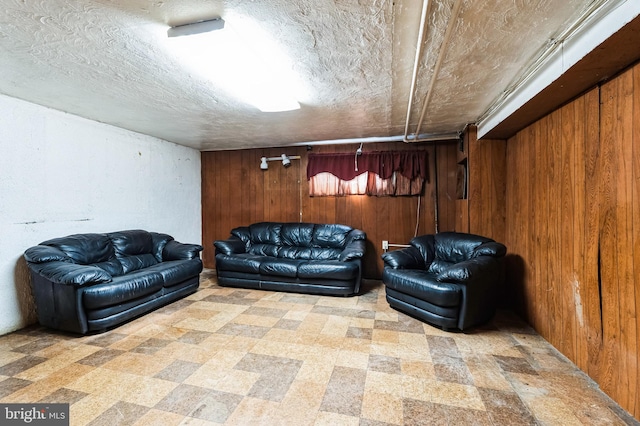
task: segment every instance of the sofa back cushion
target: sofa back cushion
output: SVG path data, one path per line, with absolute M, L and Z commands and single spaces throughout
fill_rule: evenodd
M 434 235 L 435 247 L 435 259 L 448 262 L 457 263 L 470 259 L 476 255 L 475 251 L 480 246 L 485 243 L 494 241 L 488 238 L 472 234 L 449 232 L 442 232 Z
M 303 247 L 307 248 L 312 246 L 312 242 L 315 224 L 305 223 L 283 223 L 281 229 L 281 245 L 287 247 Z
M 255 255 L 294 259 L 319 260 L 334 260 L 339 258 L 341 252 L 355 235 L 359 238 L 367 238 L 364 233 L 352 233 L 353 229 L 345 225 L 334 224 L 294 223 L 263 222 L 244 227 L 234 228 L 230 233 L 245 242 L 247 252 Z
M 317 260 L 335 260 L 339 258 L 341 250 L 330 248 L 308 247 L 292 247 L 282 246 L 278 253 L 278 257 L 290 259 Z
M 123 269 L 115 254 L 113 246 L 107 234 L 88 233 L 86 234 L 78 234 L 57 238 L 40 243 L 40 245 L 44 245 L 56 248 L 65 253 L 74 263 L 84 265 L 93 265 L 101 268 L 113 276 L 123 275 Z
M 134 271 L 157 264 L 158 262 L 154 254 L 154 246 L 152 236 L 149 232 L 142 230 L 131 230 L 109 233 L 108 236 L 112 243 L 115 250 L 115 255 L 120 262 L 125 274 Z
M 105 234 L 78 234 L 52 239 L 39 244 L 54 247 L 60 250 L 73 260 L 74 263 L 85 265 L 92 264 L 109 260 L 114 254 L 113 248 L 109 239 Z
M 312 243 L 314 246 L 326 248 L 344 249 L 348 241 L 349 235 L 353 228 L 339 224 L 317 224 L 314 229 Z
M 252 244 L 269 244 L 278 246 L 282 244 L 282 241 L 280 235 L 282 224 L 279 223 L 263 222 L 250 225 L 249 228 L 249 238 Z
M 410 244 L 416 248 L 420 253 L 423 259 L 424 263 L 423 267 L 426 269 L 429 269 L 431 264 L 435 258 L 435 241 L 433 235 L 428 234 L 426 235 L 418 236 L 411 239 Z

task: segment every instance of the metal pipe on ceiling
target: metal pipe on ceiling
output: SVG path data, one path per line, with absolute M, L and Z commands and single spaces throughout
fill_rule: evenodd
M 417 45 L 416 46 L 416 51 L 413 70 L 406 116 L 405 127 L 403 138 L 403 142 L 408 142 L 410 121 L 411 114 L 415 89 L 417 82 L 417 78 L 420 60 L 421 60 L 425 29 L 426 25 L 426 17 L 427 17 L 430 4 L 429 0 L 423 0 Z
M 430 102 L 434 86 L 440 71 L 447 49 L 449 43 L 462 5 L 462 0 L 456 0 L 452 9 L 439 51 L 437 60 L 432 73 L 422 106 L 420 116 L 414 138 L 409 138 L 409 125 L 411 114 L 413 107 L 413 94 L 415 90 L 419 65 L 422 54 L 422 47 L 427 14 L 429 5 L 429 0 L 424 0 L 419 33 L 418 42 L 416 49 L 416 57 L 413 74 L 405 127 L 404 142 L 422 142 L 417 137 L 420 133 L 421 128 Z M 442 140 L 453 139 L 457 139 L 461 136 L 459 132 L 453 136 Z
M 320 140 L 294 143 L 286 146 L 302 146 L 325 145 L 347 144 L 364 143 L 389 142 L 399 142 L 405 140 L 405 136 L 401 135 L 396 136 L 381 136 L 339 139 L 327 140 Z M 411 142 L 433 142 L 453 139 L 459 137 L 458 133 L 454 134 L 449 133 L 445 134 L 425 134 L 419 135 L 419 139 L 417 140 L 410 139 Z

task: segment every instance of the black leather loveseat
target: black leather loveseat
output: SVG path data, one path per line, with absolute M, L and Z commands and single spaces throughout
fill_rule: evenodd
M 80 234 L 48 240 L 26 250 L 24 255 L 31 274 L 31 282 L 39 323 L 55 329 L 85 334 L 91 331 L 102 331 L 194 292 L 199 288 L 199 275 L 203 268 L 199 253 L 203 249 L 200 245 L 178 243 L 169 235 L 141 230 L 130 230 L 103 234 Z
M 494 315 L 499 294 L 505 278 L 503 259 L 507 248 L 502 244 L 478 235 L 450 232 L 443 232 L 433 235 L 426 235 L 413 238 L 410 242 L 410 247 L 385 253 L 382 257 L 385 263 L 382 280 L 386 287 L 386 297 L 390 306 L 445 329 L 456 329 L 463 330 L 487 321 Z
M 362 231 L 344 225 L 336 224 L 262 222 L 232 229 L 230 239 L 213 242 L 216 249 L 216 268 L 219 285 L 226 286 L 332 295 L 352 295 L 359 292 L 362 270 L 361 260 L 365 252 L 366 234 Z

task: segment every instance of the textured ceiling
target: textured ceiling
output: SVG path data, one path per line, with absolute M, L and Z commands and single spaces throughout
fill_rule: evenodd
M 404 135 L 423 4 L 417 0 L 81 0 L 4 0 L 0 15 L 0 93 L 202 150 L 253 148 L 338 139 Z M 477 120 L 558 34 L 578 19 L 593 0 L 429 0 L 408 130 L 416 133 L 420 120 L 420 134 L 454 133 Z M 244 88 L 272 86 L 260 78 L 267 68 L 286 78 L 282 91 L 289 91 L 301 105 L 301 109 L 284 112 L 263 112 L 235 98 L 224 81 L 208 78 L 181 59 L 166 36 L 167 27 L 215 17 L 222 16 L 230 30 L 248 47 L 240 56 L 251 65 L 243 65 Z M 212 44 L 204 53 L 222 71 L 231 61 Z M 266 50 L 273 45 L 278 53 Z

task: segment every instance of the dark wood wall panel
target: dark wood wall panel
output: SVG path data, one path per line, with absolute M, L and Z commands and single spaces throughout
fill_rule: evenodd
M 309 197 L 306 178 L 307 150 L 305 146 L 282 148 L 208 152 L 202 152 L 202 208 L 204 253 L 203 258 L 206 267 L 215 268 L 213 241 L 227 238 L 232 228 L 261 221 L 279 221 L 331 223 L 341 223 L 364 230 L 368 237 L 368 251 L 365 260 L 365 278 L 379 278 L 382 272 L 381 249 L 382 239 L 392 243 L 405 244 L 413 237 L 417 227 L 418 235 L 435 232 L 434 204 L 436 176 L 437 172 L 439 211 L 439 231 L 456 230 L 456 179 L 457 143 L 429 144 L 376 143 L 364 145 L 364 151 L 424 149 L 428 151 L 429 171 L 429 180 L 421 197 L 381 197 L 359 196 L 337 197 Z M 293 160 L 290 168 L 284 168 L 278 161 L 270 162 L 268 171 L 259 170 L 260 156 L 275 157 L 283 153 L 301 156 L 301 160 Z M 355 152 L 359 144 L 312 146 L 313 153 L 342 152 Z
M 603 390 L 636 418 L 640 418 L 640 379 L 638 374 L 640 329 L 640 293 L 637 289 L 640 279 L 640 204 L 640 66 L 636 66 L 536 122 L 509 139 L 506 146 L 506 184 L 505 213 L 506 217 L 505 242 L 509 250 L 509 284 L 513 286 L 513 304 L 539 333 L 597 382 Z M 472 225 L 475 206 L 471 197 L 470 220 Z M 479 213 L 481 223 L 487 219 Z
M 495 239 L 497 241 L 503 242 L 505 229 L 506 148 L 506 140 L 477 140 L 477 133 L 476 128 L 472 126 L 467 130 L 468 144 L 468 168 L 469 172 L 468 193 L 468 208 L 469 232 Z

